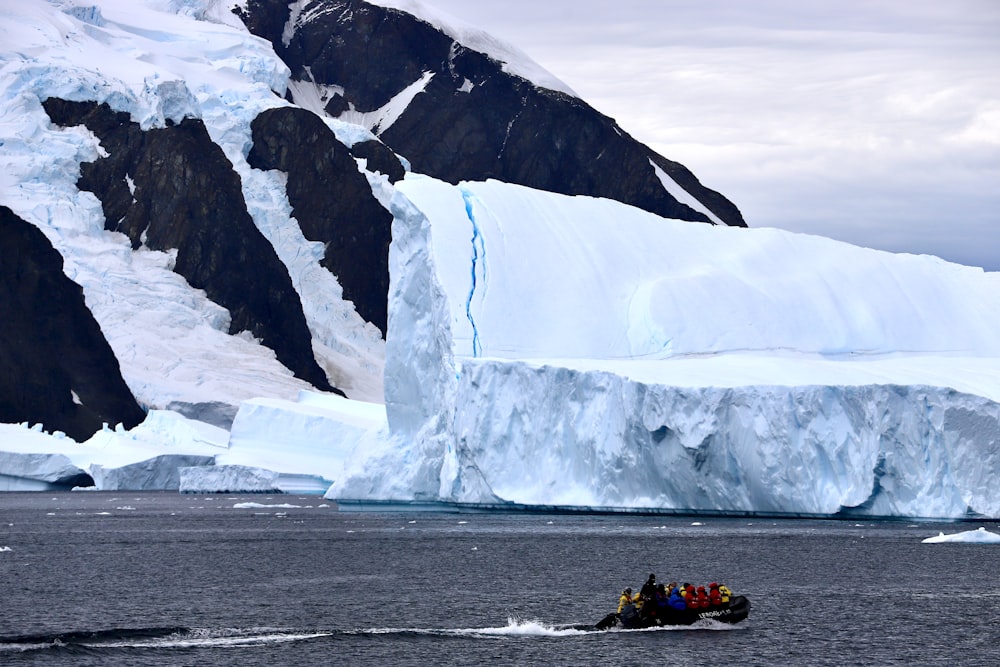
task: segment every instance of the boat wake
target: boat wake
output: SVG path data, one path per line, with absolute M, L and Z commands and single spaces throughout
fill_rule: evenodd
M 302 641 L 330 636 L 336 633 L 325 631 L 292 631 L 284 629 L 258 628 L 197 629 L 181 627 L 156 627 L 152 628 L 126 628 L 0 637 L 0 655 L 7 653 L 40 652 L 48 651 L 73 654 L 88 653 L 111 649 L 180 649 L 206 647 L 241 647 Z
M 595 631 L 593 625 L 582 626 L 578 625 L 557 625 L 547 624 L 540 621 L 519 619 L 515 617 L 509 617 L 506 626 L 479 628 L 434 629 L 398 628 L 384 628 L 353 631 L 353 634 L 400 634 L 421 635 L 443 637 L 481 637 L 485 638 L 496 637 L 563 637 L 584 635 Z
M 325 638 L 392 635 L 406 637 L 503 639 L 513 637 L 542 637 L 559 638 L 606 634 L 598 630 L 591 624 L 561 625 L 510 617 L 505 626 L 472 628 L 368 628 L 346 629 L 226 628 L 211 629 L 179 627 L 120 628 L 93 630 L 76 630 L 67 632 L 0 637 L 0 653 L 51 652 L 71 654 L 87 654 L 110 650 L 159 650 L 213 648 L 237 648 L 319 640 Z M 733 630 L 734 626 L 709 620 L 689 626 L 671 626 L 634 630 L 612 630 L 620 633 L 707 630 Z

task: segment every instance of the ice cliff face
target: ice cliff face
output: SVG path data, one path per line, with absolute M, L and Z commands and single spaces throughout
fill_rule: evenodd
M 997 517 L 1000 505 L 993 482 L 1000 471 L 1000 403 L 943 387 L 885 385 L 815 386 L 680 387 L 635 381 L 616 374 L 519 363 L 467 362 L 456 394 L 454 432 L 459 450 L 468 454 L 494 495 L 526 504 L 832 514 L 851 513 L 890 516 L 963 516 L 967 511 Z
M 420 211 L 395 213 L 386 394 L 394 445 L 367 456 L 361 452 L 328 493 L 332 497 L 634 508 L 921 516 L 998 515 L 1000 504 L 990 482 L 1000 474 L 1000 354 L 995 335 L 1000 294 L 998 276 L 924 257 L 897 256 L 774 230 L 729 230 L 672 223 L 614 202 L 562 197 L 496 182 L 449 184 L 412 176 L 398 186 Z

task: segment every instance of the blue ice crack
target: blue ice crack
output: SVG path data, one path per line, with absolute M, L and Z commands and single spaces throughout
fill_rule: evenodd
M 485 242 L 476 220 L 474 212 L 474 195 L 466 189 L 461 188 L 467 216 L 472 226 L 471 249 L 471 283 L 466 302 L 466 314 L 472 328 L 472 357 L 481 357 L 482 349 L 478 330 L 472 311 L 472 303 L 477 287 L 477 270 L 482 262 L 484 282 L 485 282 L 485 263 L 486 259 Z

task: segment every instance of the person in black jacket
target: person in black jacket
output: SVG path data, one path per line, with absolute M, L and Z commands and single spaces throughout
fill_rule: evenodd
M 640 590 L 640 597 L 646 600 L 652 599 L 655 595 L 656 586 L 655 575 L 651 573 L 649 577 Z

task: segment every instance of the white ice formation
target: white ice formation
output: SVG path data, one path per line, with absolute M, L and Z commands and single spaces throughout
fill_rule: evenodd
M 925 539 L 921 542 L 927 544 L 950 543 L 989 544 L 1000 544 L 1000 534 L 994 533 L 986 530 L 985 527 L 979 527 L 979 529 L 949 534 L 941 532 L 936 536 Z
M 1000 515 L 1000 498 L 992 486 L 1000 471 L 1000 276 L 922 256 L 895 255 L 771 229 L 732 229 L 670 221 L 614 202 L 549 194 L 495 182 L 450 185 L 412 175 L 398 187 L 421 212 L 396 210 L 385 402 L 394 445 L 354 456 L 327 496 L 612 508 L 664 508 L 830 515 L 840 512 L 919 516 Z
M 132 431 L 108 427 L 83 444 L 25 425 L 0 425 L 0 487 L 47 489 L 85 473 L 107 488 L 154 484 L 197 492 L 243 490 L 325 491 L 332 499 L 463 502 L 600 508 L 944 517 L 1000 514 L 1000 336 L 1000 275 L 923 256 L 895 255 L 773 229 L 736 229 L 666 220 L 615 202 L 550 194 L 495 182 L 449 185 L 413 174 L 396 186 L 368 173 L 376 195 L 394 214 L 388 335 L 384 346 L 318 265 L 319 249 L 305 240 L 291 216 L 280 175 L 249 169 L 250 122 L 261 110 L 282 104 L 289 73 L 267 43 L 248 34 L 228 10 L 233 3 L 204 0 L 102 0 L 87 5 L 27 0 L 4 7 L 0 27 L 0 202 L 42 230 L 61 254 L 121 364 L 124 379 L 150 414 Z M 315 394 L 251 337 L 227 335 L 228 313 L 171 271 L 171 254 L 131 248 L 124 236 L 105 231 L 100 203 L 76 187 L 80 162 L 94 160 L 103 150 L 91 132 L 53 127 L 40 104 L 47 96 L 105 102 L 149 128 L 188 116 L 200 117 L 239 172 L 250 214 L 286 265 L 302 300 L 319 362 L 353 400 Z M 239 407 L 230 430 L 183 417 L 170 405 Z M 370 136 L 365 129 L 326 120 L 344 142 Z

